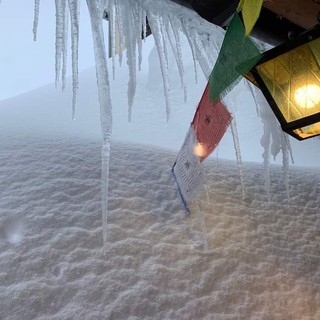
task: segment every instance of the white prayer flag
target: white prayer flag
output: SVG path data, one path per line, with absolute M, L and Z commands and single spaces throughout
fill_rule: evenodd
M 204 173 L 203 168 L 201 162 L 201 158 L 195 154 L 195 148 L 198 143 L 195 134 L 194 129 L 190 126 L 186 137 L 184 143 L 181 148 L 178 154 L 176 161 L 173 168 L 173 172 L 176 179 L 181 197 L 188 212 L 187 202 L 195 198 L 200 192 L 202 188 L 204 181 Z

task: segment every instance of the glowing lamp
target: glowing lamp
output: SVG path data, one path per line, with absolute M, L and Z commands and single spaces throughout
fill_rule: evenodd
M 298 37 L 268 51 L 263 54 L 262 58 L 251 71 L 250 79 L 252 75 L 255 83 L 261 89 L 263 93 L 280 123 L 283 130 L 299 140 L 305 139 L 320 135 L 320 24 L 302 34 Z

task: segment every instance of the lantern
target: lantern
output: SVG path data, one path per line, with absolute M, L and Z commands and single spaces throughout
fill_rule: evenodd
M 268 51 L 264 52 L 262 58 L 251 71 L 251 75 L 248 78 L 252 75 L 255 82 L 262 91 L 274 113 L 278 119 L 283 130 L 297 139 L 301 140 L 320 135 L 320 24 L 305 32 L 296 38 L 280 45 Z

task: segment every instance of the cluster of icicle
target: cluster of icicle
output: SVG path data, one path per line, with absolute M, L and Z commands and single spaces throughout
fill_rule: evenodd
M 185 99 L 187 99 L 187 92 L 180 38 L 183 33 L 186 37 L 192 52 L 196 82 L 199 66 L 206 77 L 209 78 L 221 44 L 217 39 L 222 39 L 223 30 L 199 18 L 195 13 L 168 0 L 86 0 L 91 21 L 92 35 L 94 45 L 96 68 L 101 117 L 102 139 L 103 143 L 102 152 L 102 204 L 104 245 L 107 240 L 107 211 L 109 164 L 112 127 L 112 110 L 109 85 L 108 66 L 104 38 L 103 23 L 106 12 L 109 21 L 112 68 L 113 78 L 115 74 L 115 59 L 117 55 L 121 65 L 124 51 L 129 71 L 128 94 L 128 118 L 131 119 L 131 113 L 136 87 L 136 73 L 141 65 L 143 40 L 146 36 L 147 24 L 150 26 L 155 42 L 160 62 L 166 106 L 167 120 L 170 116 L 168 53 L 172 49 L 178 68 Z M 56 35 L 55 58 L 56 86 L 62 80 L 62 90 L 65 86 L 66 78 L 67 44 L 68 32 L 70 23 L 72 62 L 72 74 L 73 92 L 72 113 L 74 118 L 78 86 L 78 52 L 80 0 L 55 0 L 56 16 Z M 236 153 L 242 184 L 241 156 L 235 122 L 232 127 Z M 40 4 L 40 0 L 35 0 L 33 32 L 36 41 Z M 282 151 L 287 154 L 286 147 Z
M 87 6 L 90 16 L 96 66 L 96 75 L 97 79 L 101 118 L 102 140 L 102 203 L 103 233 L 104 245 L 106 245 L 107 239 L 107 213 L 108 191 L 109 172 L 110 150 L 112 127 L 112 112 L 107 61 L 104 38 L 103 25 L 103 16 L 105 9 L 105 1 L 97 0 L 87 0 Z M 73 101 L 72 104 L 72 116 L 74 119 L 78 87 L 78 54 L 79 30 L 80 0 L 55 0 L 56 27 L 55 48 L 55 77 L 56 87 L 62 79 L 62 89 L 64 89 L 66 81 L 67 49 L 67 44 L 69 24 L 70 19 L 71 45 L 72 67 Z M 39 15 L 40 0 L 35 0 L 34 13 L 34 22 L 33 26 L 34 40 L 36 40 Z
M 274 160 L 281 151 L 282 153 L 282 158 L 283 178 L 288 200 L 290 196 L 289 191 L 289 171 L 290 157 L 293 164 L 294 163 L 290 142 L 287 135 L 282 130 L 267 101 L 260 90 L 256 88 L 251 84 L 247 84 L 251 92 L 257 107 L 257 112 L 263 123 L 263 135 L 260 142 L 265 151 L 262 154 L 264 166 L 265 184 L 266 189 L 269 201 L 271 196 L 270 191 L 271 186 L 270 177 L 270 168 L 271 154 Z

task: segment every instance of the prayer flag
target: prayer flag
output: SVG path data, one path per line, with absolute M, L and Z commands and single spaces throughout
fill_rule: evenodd
M 263 0 L 241 0 L 238 7 L 242 11 L 242 15 L 245 27 L 245 36 L 248 36 L 251 32 L 260 14 L 263 2 Z
M 250 38 L 251 37 L 245 37 L 245 32 L 244 27 L 238 15 L 235 14 L 228 28 L 220 51 L 216 63 L 210 76 L 210 99 L 214 102 L 223 98 L 237 83 L 240 79 L 240 76 L 243 75 L 251 69 L 261 58 L 261 53 Z
M 207 84 L 195 114 L 194 118 L 192 122 L 192 126 L 194 129 L 197 140 L 197 145 L 195 145 L 194 150 L 195 154 L 199 156 L 202 161 L 210 155 L 214 150 L 222 138 L 226 131 L 232 119 L 232 117 L 222 102 L 219 100 L 216 102 L 211 102 L 209 98 L 209 85 Z
M 194 148 L 197 143 L 196 137 L 192 126 L 190 126 L 187 135 L 183 144 L 179 152 L 175 163 L 172 170 L 175 178 L 178 185 L 179 192 L 186 209 L 189 213 L 187 202 L 195 198 L 199 193 L 203 185 L 204 178 L 204 174 L 202 165 L 199 158 L 194 152 Z

